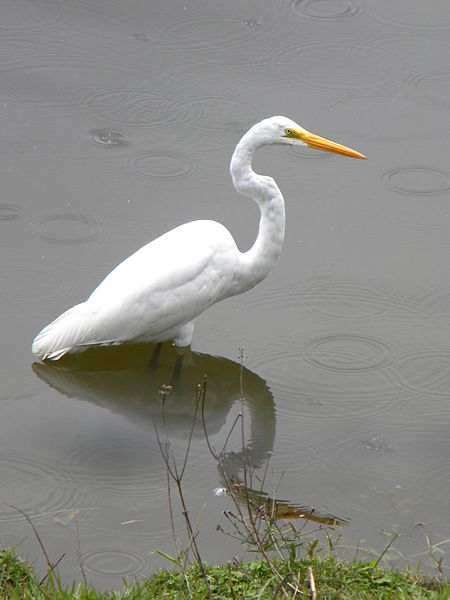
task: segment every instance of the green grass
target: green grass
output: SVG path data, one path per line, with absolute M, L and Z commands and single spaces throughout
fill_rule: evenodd
M 121 590 L 106 592 L 98 592 L 92 588 L 87 589 L 81 584 L 64 587 L 53 573 L 41 583 L 31 568 L 18 557 L 12 549 L 0 550 L 0 600 L 66 600 L 70 599 L 89 600 L 148 600 L 152 599 L 179 600 L 191 598 L 201 600 L 209 597 L 219 600 L 240 599 L 251 600 L 288 597 L 304 599 L 311 598 L 311 580 L 308 569 L 312 572 L 317 592 L 317 600 L 354 600 L 377 599 L 381 600 L 396 599 L 413 600 L 426 599 L 441 600 L 450 598 L 450 584 L 436 579 L 405 572 L 387 571 L 376 566 L 374 562 L 340 562 L 330 556 L 326 558 L 305 558 L 290 565 L 288 570 L 284 563 L 277 564 L 279 571 L 293 587 L 287 595 L 281 590 L 280 583 L 268 565 L 262 562 L 257 562 L 207 567 L 204 576 L 198 567 L 192 566 L 183 575 L 170 571 L 160 571 L 144 581 L 131 584 L 124 584 Z M 296 585 L 299 591 L 293 591 Z

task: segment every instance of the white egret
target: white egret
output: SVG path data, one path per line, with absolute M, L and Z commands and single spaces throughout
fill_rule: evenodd
M 55 360 L 70 352 L 80 350 L 93 345 L 107 345 L 141 341 L 158 342 L 170 340 L 179 348 L 190 346 L 193 334 L 195 318 L 212 305 L 228 297 L 243 293 L 256 285 L 268 275 L 279 257 L 284 239 L 285 221 L 285 210 L 283 197 L 276 183 L 271 177 L 259 175 L 252 170 L 252 160 L 255 150 L 266 144 L 284 144 L 305 146 L 361 159 L 366 157 L 351 149 L 306 131 L 290 119 L 276 115 L 252 126 L 239 142 L 231 158 L 230 171 L 234 186 L 238 192 L 253 199 L 260 207 L 259 233 L 253 245 L 247 252 L 240 252 L 230 232 L 220 223 L 209 220 L 198 220 L 181 225 L 152 241 L 124 260 L 103 280 L 86 301 L 72 307 L 44 328 L 35 338 L 32 347 L 33 353 L 41 358 Z

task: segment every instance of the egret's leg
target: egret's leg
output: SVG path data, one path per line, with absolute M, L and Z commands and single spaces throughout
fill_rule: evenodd
M 181 372 L 183 364 L 185 353 L 186 348 L 177 348 L 177 356 L 174 365 L 173 373 L 172 374 L 172 384 L 179 383 L 181 375 Z
M 162 346 L 162 342 L 158 342 L 152 354 L 151 360 L 149 365 L 151 369 L 156 369 L 158 362 L 158 361 Z
M 176 336 L 173 341 L 177 348 L 177 357 L 175 362 L 174 369 L 172 377 L 172 382 L 179 382 L 182 367 L 186 348 L 190 346 L 193 334 L 195 320 L 192 320 L 181 327 L 178 331 Z

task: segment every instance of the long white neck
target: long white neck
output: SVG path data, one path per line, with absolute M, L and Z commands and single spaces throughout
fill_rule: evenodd
M 270 177 L 260 175 L 254 172 L 251 164 L 254 153 L 262 144 L 246 134 L 238 144 L 231 159 L 230 171 L 234 186 L 238 192 L 254 200 L 260 207 L 260 221 L 258 235 L 251 249 L 240 255 L 240 268 L 236 276 L 236 293 L 240 293 L 251 288 L 264 279 L 272 269 L 280 256 L 285 234 L 285 209 L 283 197 L 275 181 Z

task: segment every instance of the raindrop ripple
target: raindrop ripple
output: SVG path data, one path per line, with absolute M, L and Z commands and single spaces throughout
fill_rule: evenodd
M 159 487 L 155 485 L 154 479 L 157 475 L 148 470 L 148 465 L 155 461 L 152 453 L 146 453 L 141 445 L 130 441 L 119 446 L 112 444 L 101 443 L 87 445 L 71 453 L 68 459 L 70 468 L 74 478 L 83 487 L 92 487 L 99 492 L 125 495 L 131 499 L 138 496 L 145 496 L 150 500 L 153 495 L 159 493 Z
M 361 320 L 376 319 L 391 313 L 401 300 L 396 291 L 388 287 L 351 279 L 342 279 L 326 276 L 316 276 L 305 282 L 301 281 L 275 290 L 252 301 L 252 307 L 276 304 L 280 306 L 297 307 L 323 319 L 340 319 Z
M 446 109 L 450 108 L 450 71 L 446 70 L 430 73 L 423 73 L 409 77 L 405 82 L 407 93 L 411 96 L 413 100 L 423 105 L 436 107 Z
M 16 219 L 19 215 L 21 209 L 17 205 L 4 203 L 0 203 L 0 220 L 11 220 Z
M 240 133 L 248 127 L 248 123 L 254 121 L 254 115 L 257 114 L 257 109 L 253 104 L 238 98 L 224 95 L 212 96 L 206 95 L 204 96 L 192 97 L 175 104 L 176 110 L 184 116 L 183 120 L 185 125 L 194 129 L 211 133 L 229 133 L 233 134 Z
M 416 196 L 431 196 L 443 194 L 450 189 L 450 174 L 446 171 L 439 168 L 415 165 L 411 166 L 403 166 L 387 170 L 382 176 L 382 180 L 388 188 L 395 192 L 402 194 Z
M 73 292 L 73 283 L 65 281 L 61 273 L 49 272 L 45 267 L 37 266 L 28 268 L 15 267 L 5 268 L 0 270 L 0 274 L 3 286 L 0 291 L 0 297 L 4 297 L 15 302 L 20 304 L 24 300 L 28 301 L 31 299 L 48 300 L 52 298 L 66 297 Z
M 448 4 L 447 0 L 433 0 L 432 4 L 425 2 L 411 2 L 411 0 L 398 0 L 394 3 L 390 0 L 378 0 L 372 3 L 369 14 L 369 18 L 386 26 L 392 27 L 396 27 L 409 30 L 438 31 L 444 31 L 450 29 L 450 16 L 448 10 Z
M 196 169 L 186 156 L 179 153 L 169 151 L 164 153 L 150 152 L 143 151 L 132 156 L 128 159 L 127 164 L 128 169 L 133 173 L 147 177 L 154 178 L 174 178 L 190 176 L 196 173 L 198 169 Z
M 127 127 L 151 127 L 157 125 L 166 125 L 182 121 L 184 115 L 180 112 L 179 103 L 173 94 L 156 92 L 148 89 L 127 88 L 105 89 L 100 88 L 79 90 L 74 95 L 73 101 L 80 110 L 95 118 L 101 118 L 120 126 Z
M 305 16 L 316 19 L 334 20 L 353 17 L 360 12 L 361 8 L 359 4 L 353 0 L 294 0 L 291 4 L 293 11 L 301 16 Z
M 304 360 L 312 365 L 323 369 L 341 373 L 364 372 L 378 370 L 386 366 L 391 351 L 388 345 L 383 341 L 372 337 L 353 334 L 332 334 L 315 337 L 305 345 L 303 353 Z
M 398 302 L 398 295 L 389 288 L 356 280 L 325 277 L 316 277 L 296 289 L 296 296 L 301 298 L 302 305 L 310 312 L 322 318 L 345 319 L 359 319 L 378 318 L 391 312 Z
M 90 132 L 91 136 L 90 140 L 97 145 L 104 147 L 123 147 L 129 144 L 126 134 L 122 133 L 122 132 L 104 128 L 104 129 L 93 130 Z
M 59 465 L 50 461 L 44 462 L 33 457 L 2 453 L 0 457 L 0 479 L 2 483 L 0 510 L 0 522 L 3 526 L 24 523 L 24 516 L 6 504 L 15 505 L 22 510 L 35 522 L 52 518 L 57 511 L 64 509 L 71 509 L 80 505 L 82 498 L 77 485 L 67 477 L 67 471 Z
M 148 570 L 148 560 L 145 556 L 129 550 L 113 548 L 103 548 L 82 552 L 81 556 L 82 562 L 87 572 L 92 575 L 109 578 L 113 577 L 117 578 L 124 577 L 135 577 L 143 575 Z
M 31 228 L 34 234 L 42 239 L 52 243 L 63 244 L 67 245 L 88 243 L 96 239 L 102 234 L 102 226 L 91 217 L 84 215 L 79 215 L 68 213 L 63 213 L 46 216 L 42 216 L 35 219 L 31 222 Z
M 450 398 L 450 351 L 446 350 L 425 350 L 404 354 L 398 357 L 396 361 L 396 369 L 394 375 L 394 383 L 406 391 L 411 392 L 428 397 L 430 396 Z

